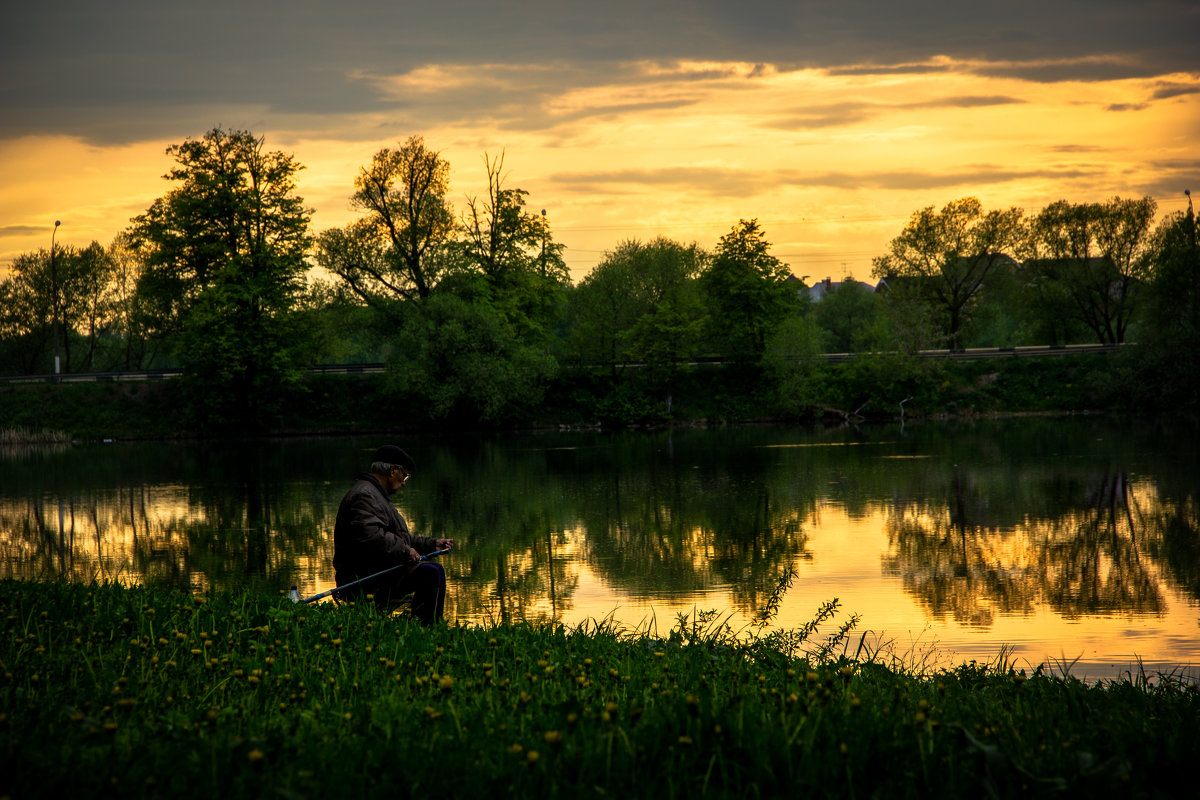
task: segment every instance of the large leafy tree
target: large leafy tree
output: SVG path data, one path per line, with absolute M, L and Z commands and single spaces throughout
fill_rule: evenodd
M 177 165 L 164 177 L 177 185 L 135 220 L 131 232 L 134 243 L 145 251 L 146 262 L 139 289 L 151 307 L 159 332 L 171 334 L 189 380 L 194 381 L 193 402 L 201 421 L 216 425 L 259 425 L 270 419 L 281 387 L 299 379 L 297 341 L 290 316 L 306 283 L 309 211 L 296 193 L 295 176 L 301 167 L 290 154 L 265 150 L 263 140 L 246 131 L 214 129 L 201 137 L 167 148 Z
M 719 349 L 739 363 L 756 365 L 763 355 L 768 337 L 789 313 L 799 308 L 798 284 L 792 281 L 788 266 L 769 253 L 771 247 L 757 221 L 743 219 L 720 239 L 709 266 L 699 279 L 707 301 L 713 341 Z
M 952 348 L 960 348 L 963 327 L 969 318 L 974 304 L 994 269 L 1014 263 L 1011 256 L 1021 239 L 1023 211 L 1017 208 L 985 213 L 979 199 L 969 197 L 950 202 L 938 212 L 932 205 L 914 213 L 902 233 L 890 242 L 888 253 L 874 259 L 872 275 L 892 283 L 908 283 L 915 295 L 923 298 L 942 315 L 943 326 Z
M 318 263 L 340 277 L 346 286 L 369 305 L 391 312 L 396 301 L 427 297 L 438 281 L 445 247 L 454 232 L 455 220 L 447 197 L 450 167 L 438 152 L 428 149 L 420 136 L 414 136 L 398 147 L 381 149 L 355 179 L 355 190 L 350 205 L 364 216 L 343 229 L 324 230 L 318 238 Z
M 646 362 L 656 370 L 667 369 L 692 354 L 698 343 L 704 312 L 695 279 L 703 269 L 707 256 L 696 244 L 687 245 L 659 237 L 648 243 L 632 240 L 623 242 L 605 256 L 572 293 L 570 306 L 573 351 L 583 362 L 606 365 L 615 372 L 619 364 L 630 361 Z
M 1139 293 L 1148 277 L 1146 255 L 1156 208 L 1153 198 L 1127 199 L 1116 197 L 1104 203 L 1072 204 L 1064 200 L 1049 205 L 1031 222 L 1024 267 L 1031 281 L 1049 283 L 1065 310 L 1088 327 L 1102 343 L 1124 342 L 1135 313 Z
M 447 278 L 424 302 L 410 304 L 398 324 L 399 336 L 390 362 L 388 378 L 395 398 L 414 407 L 417 418 L 492 424 L 517 418 L 539 406 L 547 384 L 557 372 L 557 363 L 545 348 L 529 342 L 494 304 L 490 285 L 480 276 L 462 273 Z
M 633 415 L 670 413 L 675 383 L 700 343 L 706 313 L 696 280 L 708 257 L 695 243 L 687 245 L 661 237 L 649 242 L 625 241 L 609 253 L 570 295 L 569 316 L 572 327 L 571 348 L 582 362 L 608 367 L 611 393 L 625 364 L 632 362 L 640 364 L 626 394 L 633 392 L 643 410 L 632 410 Z

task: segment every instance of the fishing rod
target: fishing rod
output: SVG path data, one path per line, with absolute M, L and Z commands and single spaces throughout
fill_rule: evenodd
M 374 574 L 328 590 L 307 598 L 301 598 L 298 591 L 298 587 L 292 586 L 286 596 L 294 603 L 308 603 L 316 601 L 395 571 L 404 567 L 410 566 L 412 562 L 406 562 L 386 569 Z M 419 561 L 424 561 L 437 556 L 451 552 L 452 548 L 448 548 L 441 550 L 437 550 L 421 556 Z

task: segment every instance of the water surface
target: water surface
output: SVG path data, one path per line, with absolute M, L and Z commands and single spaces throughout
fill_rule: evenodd
M 452 581 L 447 613 L 462 621 L 558 619 L 568 624 L 609 617 L 624 625 L 670 629 L 678 613 L 717 608 L 738 628 L 759 614 L 789 568 L 797 572 L 773 624 L 799 627 L 826 601 L 838 597 L 844 618 L 857 613 L 869 647 L 887 646 L 912 664 L 996 659 L 1002 648 L 1023 666 L 1072 664 L 1072 675 L 1112 678 L 1128 670 L 1192 670 L 1200 663 L 1200 445 L 1194 423 L 1097 418 L 1033 419 L 852 428 L 753 427 L 612 433 L 592 432 L 397 440 L 418 460 L 418 472 L 394 499 L 415 532 L 458 540 L 458 550 L 443 560 Z M 294 584 L 307 596 L 331 587 L 332 525 L 338 501 L 381 439 L 324 439 L 241 443 L 123 443 L 4 453 L 0 458 L 0 577 L 162 584 L 202 590 L 248 588 L 281 591 Z

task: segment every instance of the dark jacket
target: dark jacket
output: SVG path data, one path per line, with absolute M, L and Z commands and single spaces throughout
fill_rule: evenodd
M 392 504 L 386 491 L 373 474 L 361 474 L 342 500 L 337 513 L 334 531 L 334 556 L 335 582 L 340 586 L 399 564 L 409 564 L 407 568 L 399 569 L 387 576 L 388 583 L 400 579 L 414 568 L 418 562 L 409 562 L 408 547 L 424 555 L 436 549 L 436 539 L 412 535 L 404 519 Z

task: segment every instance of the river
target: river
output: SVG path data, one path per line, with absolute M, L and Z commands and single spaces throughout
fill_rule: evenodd
M 419 464 L 410 484 L 393 498 L 416 533 L 457 539 L 456 551 L 442 558 L 450 578 L 447 616 L 467 623 L 557 619 L 571 627 L 590 620 L 666 635 L 679 615 L 712 609 L 738 629 L 762 613 L 790 570 L 795 574 L 766 630 L 799 627 L 835 597 L 840 611 L 822 633 L 857 615 L 849 649 L 921 669 L 1002 658 L 1030 671 L 1040 664 L 1086 679 L 1112 678 L 1140 670 L 1196 676 L 1200 658 L 1200 440 L 1195 422 L 1088 417 L 1034 418 L 834 428 L 759 426 L 627 432 L 565 432 L 438 438 L 413 436 L 232 442 L 111 443 L 0 451 L 0 577 L 166 585 L 199 591 L 246 588 L 282 592 L 296 584 L 305 597 L 331 587 L 332 526 L 339 499 L 378 443 L 398 442 Z

